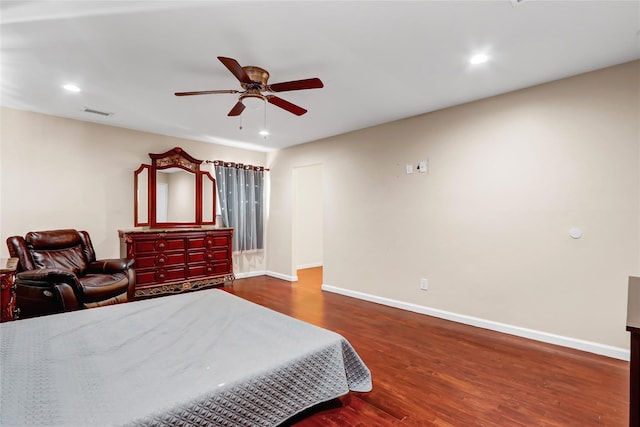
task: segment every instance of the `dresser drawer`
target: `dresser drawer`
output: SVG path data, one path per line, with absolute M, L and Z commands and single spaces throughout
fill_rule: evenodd
M 180 267 L 178 268 L 165 268 L 146 270 L 136 270 L 136 285 L 155 284 L 159 284 L 186 279 L 186 276 L 184 267 Z
M 179 239 L 170 239 L 172 238 L 165 239 L 161 238 L 156 240 L 135 240 L 133 243 L 134 254 L 160 252 L 174 250 L 180 250 L 185 248 L 185 240 L 181 238 Z
M 190 237 L 188 241 L 188 248 L 191 249 L 207 248 L 209 249 L 215 247 L 226 247 L 230 246 L 230 237 L 226 235 L 219 236 L 213 235 L 204 235 L 198 236 Z
M 219 262 L 194 265 L 189 266 L 189 277 L 209 276 L 214 275 L 229 274 L 231 273 L 230 264 L 227 260 Z
M 222 261 L 218 261 L 213 264 L 214 272 L 214 274 L 231 274 L 232 272 L 232 265 L 230 261 L 228 260 L 224 260 Z
M 192 251 L 188 253 L 188 257 L 189 263 L 208 262 L 219 260 L 226 260 L 228 257 L 228 251 L 225 249 L 212 249 L 214 250 L 202 251 Z
M 146 255 L 136 256 L 135 261 L 134 267 L 137 268 L 162 267 L 176 265 L 183 265 L 185 261 L 185 256 L 184 252 L 177 252 L 173 253 L 169 252 L 167 253 L 163 253 Z

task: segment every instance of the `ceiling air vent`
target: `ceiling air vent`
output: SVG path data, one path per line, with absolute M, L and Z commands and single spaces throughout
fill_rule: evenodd
M 89 113 L 95 114 L 107 117 L 113 115 L 113 113 L 107 112 L 105 112 L 89 108 L 85 107 L 83 111 Z

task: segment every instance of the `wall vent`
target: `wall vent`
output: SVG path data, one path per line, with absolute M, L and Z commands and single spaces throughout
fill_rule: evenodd
M 105 112 L 89 108 L 85 107 L 83 111 L 89 113 L 95 114 L 103 116 L 109 116 L 113 115 L 113 113 L 107 112 Z

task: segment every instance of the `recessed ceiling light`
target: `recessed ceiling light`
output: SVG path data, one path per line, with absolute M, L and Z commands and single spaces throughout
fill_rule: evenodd
M 62 86 L 62 87 L 68 91 L 73 92 L 80 92 L 81 90 L 79 87 L 73 84 L 66 84 Z
M 489 59 L 488 55 L 484 54 L 485 53 L 482 53 L 472 56 L 469 62 L 474 65 L 480 64 L 485 62 Z
M 259 134 L 262 136 L 266 136 L 265 137 L 269 135 L 269 132 L 266 130 L 261 130 L 260 132 L 259 130 Z

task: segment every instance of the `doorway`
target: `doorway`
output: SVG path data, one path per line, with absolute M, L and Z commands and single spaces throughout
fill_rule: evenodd
M 293 198 L 294 202 L 293 213 L 293 260 L 296 271 L 301 270 L 314 269 L 313 277 L 318 277 L 318 269 L 321 275 L 323 263 L 323 197 L 322 164 L 293 168 Z M 322 284 L 321 278 L 318 286 Z

